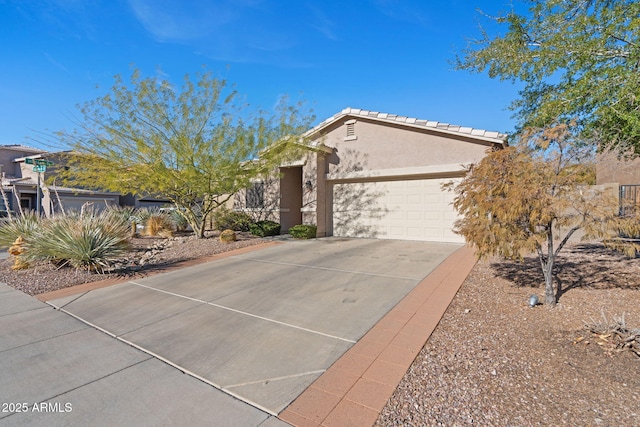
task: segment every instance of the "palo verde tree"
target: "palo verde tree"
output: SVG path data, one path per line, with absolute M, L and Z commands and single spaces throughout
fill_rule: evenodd
M 523 82 L 525 86 L 511 106 L 521 129 L 550 127 L 557 119 L 566 120 L 577 119 L 584 136 L 600 143 L 600 149 L 615 148 L 622 153 L 630 151 L 640 155 L 640 2 L 636 0 L 521 0 L 515 2 L 515 6 L 524 5 L 528 10 L 522 14 L 511 11 L 490 18 L 506 31 L 494 36 L 483 30 L 480 39 L 472 40 L 457 60 L 457 68 L 478 72 L 488 72 L 490 77 L 516 82 Z
M 274 113 L 257 112 L 249 113 L 239 100 L 236 92 L 228 87 L 226 81 L 214 78 L 209 72 L 199 73 L 195 82 L 187 74 L 180 88 L 165 80 L 142 77 L 136 69 L 127 85 L 119 75 L 109 93 L 81 106 L 82 119 L 78 120 L 79 130 L 58 133 L 59 138 L 73 148 L 64 176 L 66 182 L 74 185 L 145 196 L 152 195 L 164 197 L 171 201 L 199 237 L 204 237 L 206 217 L 241 189 L 248 187 L 253 178 L 272 171 L 282 162 L 299 153 L 302 132 L 307 129 L 312 118 L 300 113 L 301 105 L 291 106 L 283 99 Z
M 573 138 L 571 125 L 557 124 L 553 128 L 525 133 L 519 146 L 493 151 L 476 165 L 471 167 L 463 181 L 453 188 L 455 192 L 454 206 L 462 216 L 455 224 L 457 232 L 465 237 L 468 242 L 477 248 L 479 256 L 500 255 L 510 259 L 522 259 L 525 254 L 535 253 L 539 260 L 545 283 L 545 303 L 553 307 L 562 290 L 554 286 L 553 271 L 559 253 L 576 231 L 583 229 L 587 237 L 606 236 L 608 228 L 617 218 L 618 205 L 615 197 L 584 184 L 592 179 L 593 173 L 583 157 L 591 151 Z

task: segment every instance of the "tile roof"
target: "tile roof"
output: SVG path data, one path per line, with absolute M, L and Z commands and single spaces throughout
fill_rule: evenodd
M 507 135 L 499 132 L 460 126 L 436 121 L 425 120 L 392 114 L 352 108 L 349 107 L 344 109 L 340 112 L 325 120 L 312 129 L 307 132 L 307 136 L 313 134 L 335 121 L 346 116 L 362 117 L 387 122 L 400 123 L 408 125 L 413 127 L 426 128 L 453 134 L 462 134 L 474 137 L 493 140 L 501 143 L 505 140 Z
M 19 144 L 6 144 L 4 145 L 0 145 L 0 149 L 8 149 L 18 151 L 20 151 L 38 153 L 47 153 L 46 150 L 41 149 L 33 147 L 23 145 Z

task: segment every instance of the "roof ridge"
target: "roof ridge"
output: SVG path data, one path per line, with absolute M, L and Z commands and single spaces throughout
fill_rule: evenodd
M 503 140 L 507 137 L 507 134 L 488 130 L 428 120 L 388 113 L 347 107 L 320 123 L 307 133 L 313 133 L 314 130 L 318 129 L 342 116 L 350 115 L 376 119 L 390 122 L 394 122 L 408 124 L 419 127 L 445 131 L 472 136 L 489 138 Z

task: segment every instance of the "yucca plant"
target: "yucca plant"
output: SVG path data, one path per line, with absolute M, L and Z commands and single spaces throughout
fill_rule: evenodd
M 130 223 L 137 220 L 136 215 L 139 210 L 131 206 L 123 206 L 125 207 L 114 205 L 108 205 L 107 209 L 110 215 L 120 216 L 126 221 Z
M 34 212 L 27 212 L 23 215 L 21 215 L 11 221 L 4 222 L 0 227 L 0 248 L 7 248 L 11 246 L 18 237 L 22 236 L 24 240 L 29 240 L 32 234 L 39 228 L 42 221 Z
M 128 250 L 129 223 L 124 217 L 106 210 L 98 214 L 91 212 L 55 217 L 42 222 L 41 227 L 32 234 L 25 244 L 27 250 L 24 256 L 27 261 L 49 261 L 64 265 L 68 264 L 74 267 L 101 272 L 113 261 L 124 254 Z

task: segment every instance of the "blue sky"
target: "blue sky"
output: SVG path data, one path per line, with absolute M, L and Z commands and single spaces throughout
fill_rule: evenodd
M 319 122 L 347 107 L 360 108 L 498 131 L 512 131 L 514 124 L 507 106 L 517 95 L 517 86 L 462 71 L 454 71 L 450 62 L 466 44 L 466 38 L 478 36 L 479 8 L 490 14 L 507 9 L 509 0 L 483 1 L 369 0 L 343 1 L 267 0 L 21 0 L 0 0 L 0 144 L 41 145 L 42 133 L 75 127 L 70 117 L 77 116 L 77 105 L 104 95 L 113 84 L 113 75 L 120 74 L 127 79 L 134 67 L 141 69 L 144 76 L 159 75 L 179 84 L 186 73 L 193 75 L 205 66 L 217 76 L 232 82 L 253 108 L 271 108 L 283 94 L 308 101 Z

